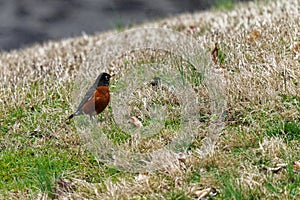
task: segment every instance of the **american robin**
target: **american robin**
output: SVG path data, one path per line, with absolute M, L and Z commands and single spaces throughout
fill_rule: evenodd
M 103 111 L 107 106 L 110 100 L 109 85 L 111 76 L 107 73 L 106 74 L 105 72 L 100 74 L 93 85 L 88 91 L 80 103 L 76 111 L 67 118 L 66 121 L 71 119 L 76 116 L 84 114 L 91 115 L 89 116 L 97 115 Z

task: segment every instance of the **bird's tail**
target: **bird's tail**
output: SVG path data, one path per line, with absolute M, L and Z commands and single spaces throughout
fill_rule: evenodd
M 74 113 L 70 115 L 65 121 L 68 121 L 74 117 Z
M 69 121 L 70 120 L 74 117 L 82 114 L 82 112 L 81 111 L 77 111 L 75 112 L 68 117 L 65 121 Z

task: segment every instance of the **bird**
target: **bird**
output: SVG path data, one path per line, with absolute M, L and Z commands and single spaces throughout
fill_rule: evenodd
M 87 92 L 78 106 L 76 111 L 69 116 L 66 120 L 67 121 L 71 119 L 76 116 L 83 115 L 83 114 L 90 115 L 90 117 L 100 114 L 108 105 L 110 100 L 110 94 L 109 89 L 110 79 L 112 76 L 105 72 L 102 72 L 97 78 L 93 85 Z

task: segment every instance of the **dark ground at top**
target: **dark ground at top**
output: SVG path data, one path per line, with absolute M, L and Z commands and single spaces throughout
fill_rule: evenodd
M 193 12 L 207 9 L 223 0 L 0 0 L 0 50 L 9 50 L 23 47 L 33 43 L 46 41 L 50 39 L 57 39 L 76 36 L 80 35 L 84 32 L 90 34 L 110 29 L 113 29 L 131 24 L 137 24 L 146 21 L 167 17 L 186 12 Z M 237 2 L 243 0 L 234 0 Z

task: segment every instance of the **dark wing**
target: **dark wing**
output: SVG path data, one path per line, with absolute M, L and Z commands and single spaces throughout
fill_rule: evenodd
M 101 75 L 99 75 L 92 87 L 89 89 L 83 98 L 78 107 L 76 112 L 74 113 L 81 112 L 81 109 L 86 102 L 92 97 L 96 89 L 97 89 L 98 83 L 100 81 Z
M 92 97 L 96 89 L 97 88 L 91 87 L 85 95 L 81 102 L 80 103 L 78 107 L 76 112 L 81 111 L 81 109 L 86 102 Z
M 71 119 L 75 116 L 77 116 L 83 114 L 82 109 L 83 105 L 92 97 L 95 91 L 94 86 L 92 86 L 85 95 L 81 102 L 80 103 L 76 111 L 67 118 L 66 121 L 70 120 Z

